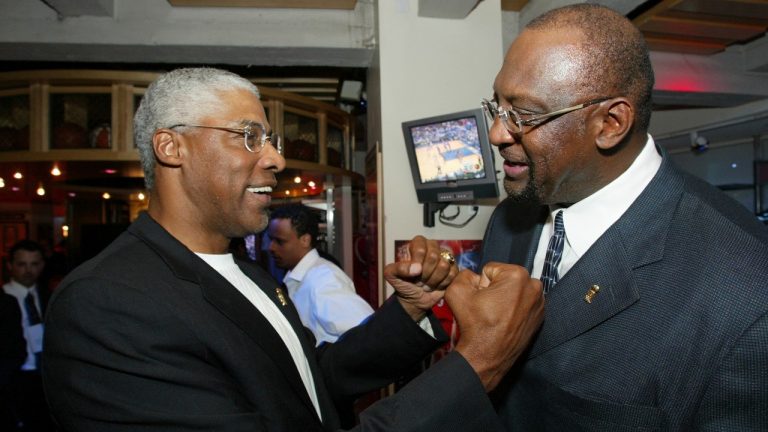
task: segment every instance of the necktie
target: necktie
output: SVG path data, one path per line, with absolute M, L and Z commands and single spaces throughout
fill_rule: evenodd
M 543 292 L 546 294 L 552 286 L 556 284 L 559 279 L 558 269 L 562 256 L 565 238 L 565 234 L 563 220 L 563 212 L 559 211 L 556 215 L 554 225 L 554 232 L 550 239 L 541 276 L 541 280 L 543 284 Z
M 40 315 L 37 308 L 35 304 L 34 297 L 28 293 L 25 298 L 24 301 L 26 311 L 29 325 L 32 326 L 38 324 L 42 322 Z

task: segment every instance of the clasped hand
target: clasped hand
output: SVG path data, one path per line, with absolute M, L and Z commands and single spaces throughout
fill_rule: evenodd
M 384 269 L 384 276 L 387 282 L 394 288 L 398 299 L 403 307 L 415 321 L 422 319 L 428 310 L 443 298 L 446 288 L 458 273 L 458 269 L 455 263 L 451 263 L 440 256 L 441 248 L 436 241 L 427 239 L 422 236 L 416 236 L 410 241 L 404 259 L 397 262 L 386 265 Z

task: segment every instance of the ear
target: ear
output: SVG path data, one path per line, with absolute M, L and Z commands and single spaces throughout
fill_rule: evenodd
M 181 165 L 181 153 L 179 150 L 179 145 L 180 135 L 168 129 L 158 129 L 153 136 L 153 145 L 155 156 L 159 163 L 168 166 L 177 166 Z
M 304 248 L 311 249 L 311 235 L 307 233 L 303 234 L 299 238 L 300 243 Z
M 599 128 L 596 135 L 596 145 L 602 150 L 610 150 L 623 141 L 632 128 L 634 121 L 635 112 L 634 107 L 628 99 L 622 97 L 609 100 L 603 103 L 609 104 L 607 108 L 603 107 L 597 110 L 599 122 Z

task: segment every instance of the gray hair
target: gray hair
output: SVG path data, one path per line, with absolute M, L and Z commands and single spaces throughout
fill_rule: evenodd
M 145 186 L 150 191 L 154 186 L 156 162 L 152 140 L 156 130 L 180 124 L 197 124 L 202 118 L 215 112 L 220 104 L 220 92 L 241 89 L 247 90 L 256 96 L 260 97 L 257 87 L 246 79 L 228 71 L 212 68 L 182 68 L 165 73 L 152 82 L 143 97 L 134 117 L 134 142 L 138 149 L 145 178 Z

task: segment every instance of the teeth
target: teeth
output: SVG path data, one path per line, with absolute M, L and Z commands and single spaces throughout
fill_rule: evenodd
M 247 190 L 248 192 L 257 193 L 271 193 L 272 191 L 272 187 L 268 186 L 263 186 L 265 187 L 248 187 Z

